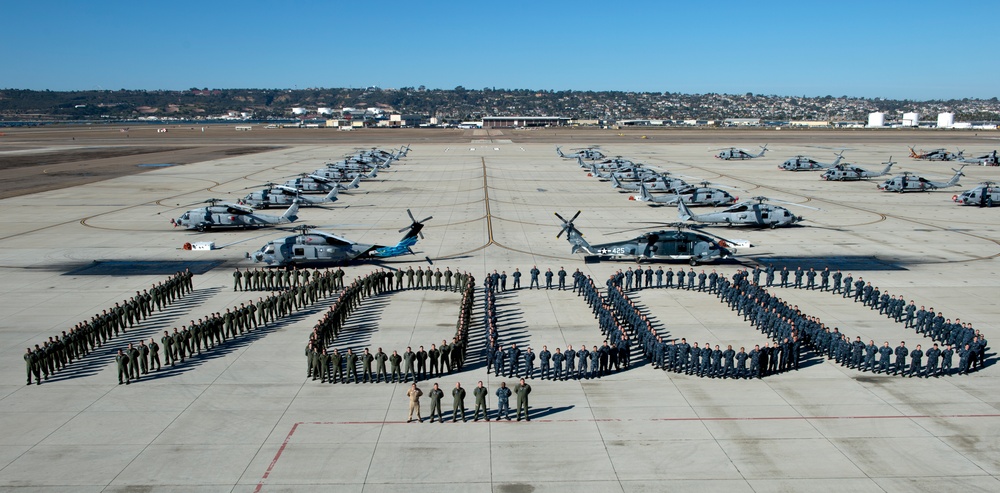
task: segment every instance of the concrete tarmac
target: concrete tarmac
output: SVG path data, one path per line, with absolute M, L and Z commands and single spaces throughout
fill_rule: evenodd
M 0 200 L 0 375 L 0 490 L 5 491 L 629 491 L 997 491 L 1000 487 L 1000 383 L 992 347 L 985 368 L 969 375 L 913 380 L 850 370 L 807 352 L 803 369 L 751 381 L 707 379 L 653 370 L 633 353 L 633 367 L 597 380 L 531 381 L 531 421 L 451 422 L 451 389 L 461 381 L 470 418 L 478 380 L 489 386 L 491 418 L 496 408 L 495 390 L 503 380 L 485 369 L 481 290 L 477 297 L 468 363 L 463 371 L 419 383 L 425 394 L 436 381 L 444 391 L 445 424 L 426 422 L 430 402 L 421 399 L 425 423 L 406 423 L 408 384 L 321 384 L 306 377 L 303 348 L 314 324 L 332 300 L 126 386 L 117 384 L 113 350 L 265 294 L 232 291 L 233 268 L 255 266 L 243 255 L 288 232 L 271 230 L 188 232 L 174 229 L 168 220 L 212 197 L 235 201 L 251 187 L 313 169 L 362 145 L 394 145 L 399 139 L 369 132 L 325 142 L 314 129 L 288 140 L 236 135 L 244 145 L 278 145 L 278 149 L 168 167 L 77 186 Z M 997 210 L 957 206 L 951 196 L 999 174 L 998 168 L 967 167 L 960 187 L 930 193 L 892 194 L 878 192 L 874 182 L 829 183 L 816 172 L 779 172 L 777 164 L 797 154 L 832 160 L 832 147 L 848 147 L 847 160 L 872 169 L 891 156 L 899 162 L 894 171 L 910 171 L 946 181 L 954 165 L 906 159 L 913 136 L 802 133 L 740 137 L 770 144 L 766 158 L 740 162 L 715 160 L 708 149 L 732 144 L 729 133 L 680 143 L 659 133 L 643 140 L 632 130 L 620 140 L 610 133 L 577 133 L 561 143 L 577 148 L 589 135 L 603 150 L 696 179 L 732 186 L 743 200 L 758 195 L 817 207 L 820 211 L 790 208 L 808 218 L 801 226 L 774 230 L 710 228 L 723 237 L 750 240 L 755 246 L 730 261 L 695 267 L 728 275 L 758 264 L 839 269 L 979 328 L 990 341 L 998 341 Z M 432 216 L 412 256 L 346 267 L 347 281 L 376 269 L 416 266 L 469 271 L 481 282 L 486 272 L 522 270 L 539 269 L 579 269 L 600 284 L 631 262 L 585 264 L 557 234 L 560 224 L 553 212 L 568 217 L 581 209 L 576 225 L 592 243 L 625 239 L 678 218 L 675 209 L 634 202 L 555 153 L 553 131 L 452 132 L 413 145 L 409 156 L 327 208 L 302 208 L 299 220 L 360 242 L 396 244 L 410 208 L 417 218 Z M 24 386 L 21 353 L 185 267 L 195 270 L 194 292 L 40 385 Z M 367 299 L 333 347 L 387 351 L 438 343 L 454 334 L 459 294 L 415 289 Z M 535 349 L 601 344 L 603 337 L 584 300 L 568 291 L 520 289 L 499 297 L 500 339 Z M 652 288 L 631 293 L 664 335 L 736 348 L 768 341 L 710 294 Z M 774 287 L 780 297 L 852 336 L 927 348 L 932 342 L 852 301 L 828 293 Z M 930 140 L 974 154 L 996 145 L 980 136 L 932 132 Z M 34 140 L 12 130 L 3 141 L 13 150 L 70 144 Z M 185 251 L 184 242 L 213 241 L 221 250 Z M 79 138 L 72 145 L 98 145 Z

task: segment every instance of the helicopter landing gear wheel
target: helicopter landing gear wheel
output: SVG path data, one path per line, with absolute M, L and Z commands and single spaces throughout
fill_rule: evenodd
M 201 224 L 196 227 L 198 232 L 205 232 L 207 229 L 206 225 L 202 224 Z
M 769 225 L 770 229 L 775 229 L 777 227 L 777 223 L 772 223 Z
M 694 257 L 690 257 L 689 260 L 689 265 L 693 267 L 696 266 L 697 266 L 698 262 L 696 258 Z

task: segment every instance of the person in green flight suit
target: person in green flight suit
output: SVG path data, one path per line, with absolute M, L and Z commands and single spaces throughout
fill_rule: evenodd
M 528 395 L 531 391 L 531 386 L 525 382 L 524 378 L 521 378 L 518 384 L 514 387 L 513 391 L 517 396 L 517 408 L 516 413 L 517 421 L 522 420 L 521 415 L 523 410 L 525 420 L 530 422 L 530 418 L 528 414 Z
M 475 404 L 474 421 L 478 421 L 480 409 L 482 410 L 485 420 L 489 421 L 488 409 L 486 400 L 488 393 L 488 389 L 484 386 L 482 381 L 479 381 L 473 392 L 475 399 Z
M 383 380 L 387 383 L 389 381 L 386 364 L 388 357 L 383 351 L 381 347 L 379 347 L 377 352 L 374 357 L 376 364 L 376 370 L 374 382 L 380 382 Z
M 435 416 L 435 412 L 440 423 L 443 423 L 441 404 L 441 400 L 444 394 L 437 383 L 435 383 L 432 390 L 429 393 L 431 403 L 430 418 L 430 422 L 434 422 Z
M 373 355 L 370 353 L 368 348 L 364 348 L 364 352 L 361 356 L 362 374 L 362 379 L 367 383 L 375 383 L 372 375 L 372 363 L 374 359 Z
M 127 386 L 130 382 L 129 359 L 122 349 L 118 349 L 116 357 L 119 385 L 123 384 L 123 376 L 124 378 L 124 382 Z
M 453 398 L 453 407 L 452 422 L 456 422 L 460 412 L 463 422 L 467 421 L 465 412 L 464 399 L 466 396 L 466 392 L 464 388 L 462 388 L 460 382 L 457 382 L 455 387 L 452 392 Z

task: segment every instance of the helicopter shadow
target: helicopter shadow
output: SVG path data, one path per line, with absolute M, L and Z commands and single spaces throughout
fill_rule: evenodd
M 55 374 L 50 376 L 48 381 L 52 382 L 69 380 L 89 376 L 97 373 L 107 366 L 109 361 L 113 362 L 118 349 L 125 349 L 128 343 L 132 342 L 136 345 L 141 341 L 154 337 L 162 331 L 175 326 L 174 321 L 215 295 L 222 288 L 216 287 L 196 289 L 191 293 L 177 300 L 163 309 L 154 313 L 150 317 L 143 321 L 139 325 L 109 339 L 101 345 L 96 347 L 88 354 L 74 361 Z

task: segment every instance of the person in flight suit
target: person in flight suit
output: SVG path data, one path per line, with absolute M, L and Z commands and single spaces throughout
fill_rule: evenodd
M 531 386 L 525 382 L 524 378 L 521 378 L 515 387 L 514 392 L 517 396 L 517 412 L 516 410 L 517 421 L 521 421 L 521 415 L 523 410 L 524 418 L 527 421 L 531 421 L 527 410 L 529 409 L 528 396 L 531 391 Z
M 444 394 L 437 383 L 435 383 L 432 390 L 429 393 L 431 403 L 430 418 L 430 422 L 434 422 L 436 413 L 439 422 L 443 423 L 443 420 L 441 406 L 441 399 Z
M 466 397 L 466 393 L 465 389 L 461 387 L 461 384 L 457 382 L 455 387 L 452 392 L 453 398 L 453 407 L 452 422 L 456 422 L 460 412 L 463 422 L 467 421 L 465 412 L 464 399 Z
M 488 409 L 486 401 L 488 393 L 488 388 L 484 387 L 483 382 L 479 381 L 473 392 L 475 400 L 474 422 L 479 420 L 479 413 L 481 409 L 485 420 L 489 421 Z

